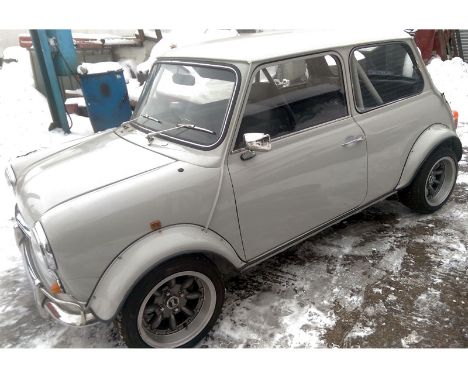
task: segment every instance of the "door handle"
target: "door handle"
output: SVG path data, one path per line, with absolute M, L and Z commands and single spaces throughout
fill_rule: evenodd
M 360 136 L 346 142 L 341 145 L 343 147 L 345 147 L 354 143 L 361 142 L 366 140 L 364 136 Z

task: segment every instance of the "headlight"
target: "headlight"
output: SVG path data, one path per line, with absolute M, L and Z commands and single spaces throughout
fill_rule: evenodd
M 46 235 L 42 226 L 38 221 L 34 227 L 33 232 L 36 239 L 38 243 L 45 261 L 49 269 L 54 270 L 58 269 L 51 249 L 51 248 Z
M 5 176 L 9 185 L 13 187 L 16 185 L 16 177 L 11 165 L 7 165 L 9 166 L 5 169 Z

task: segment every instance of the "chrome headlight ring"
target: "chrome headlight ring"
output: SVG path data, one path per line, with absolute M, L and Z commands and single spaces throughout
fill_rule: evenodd
M 51 248 L 44 230 L 39 220 L 34 226 L 33 233 L 41 250 L 43 256 L 49 269 L 52 270 L 56 270 L 57 266 Z

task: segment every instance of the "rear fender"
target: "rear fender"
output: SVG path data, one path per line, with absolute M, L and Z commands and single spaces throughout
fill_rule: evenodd
M 155 231 L 138 240 L 123 251 L 111 264 L 100 279 L 92 295 L 88 305 L 95 315 L 102 321 L 110 321 L 118 313 L 126 298 L 138 281 L 159 264 L 177 256 L 192 254 L 204 254 L 214 261 L 216 265 L 223 264 L 230 264 L 233 269 L 239 269 L 245 264 L 227 241 L 214 232 L 195 225 L 175 225 Z
M 434 124 L 428 128 L 418 137 L 411 150 L 406 161 L 403 171 L 396 188 L 398 190 L 405 188 L 410 184 L 421 166 L 432 152 L 438 147 L 442 145 L 445 145 L 453 149 L 456 155 L 458 160 L 460 160 L 462 155 L 462 147 L 461 142 L 454 130 L 442 124 Z

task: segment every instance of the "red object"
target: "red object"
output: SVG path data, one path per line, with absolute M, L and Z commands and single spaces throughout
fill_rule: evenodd
M 415 41 L 419 49 L 420 49 L 423 60 L 426 62 L 431 58 L 435 49 L 435 43 L 437 30 L 417 30 L 415 34 Z
M 104 46 L 108 47 L 129 46 L 139 46 L 141 42 L 138 38 L 128 38 L 122 37 L 121 39 L 129 40 L 133 42 L 133 44 L 122 44 L 106 45 L 105 40 L 94 38 L 72 37 L 75 43 L 76 49 L 100 49 Z M 23 34 L 19 36 L 19 45 L 24 48 L 32 48 L 32 40 L 30 35 Z
M 59 294 L 63 292 L 61 287 L 60 286 L 56 281 L 55 283 L 53 283 L 50 287 L 50 289 L 51 293 L 55 294 Z
M 453 111 L 453 116 L 455 124 L 455 128 L 459 127 L 458 126 L 459 115 L 458 111 Z
M 421 52 L 422 58 L 426 64 L 435 53 L 443 60 L 449 59 L 449 55 L 459 55 L 458 49 L 454 48 L 454 30 L 417 30 L 415 34 L 415 41 Z
M 31 35 L 20 35 L 19 38 L 19 43 L 21 47 L 26 48 L 31 48 L 32 46 L 32 40 L 30 36 Z
M 77 113 L 78 109 L 78 104 L 72 103 L 74 104 L 65 104 L 65 108 L 67 112 L 68 113 L 70 114 Z

